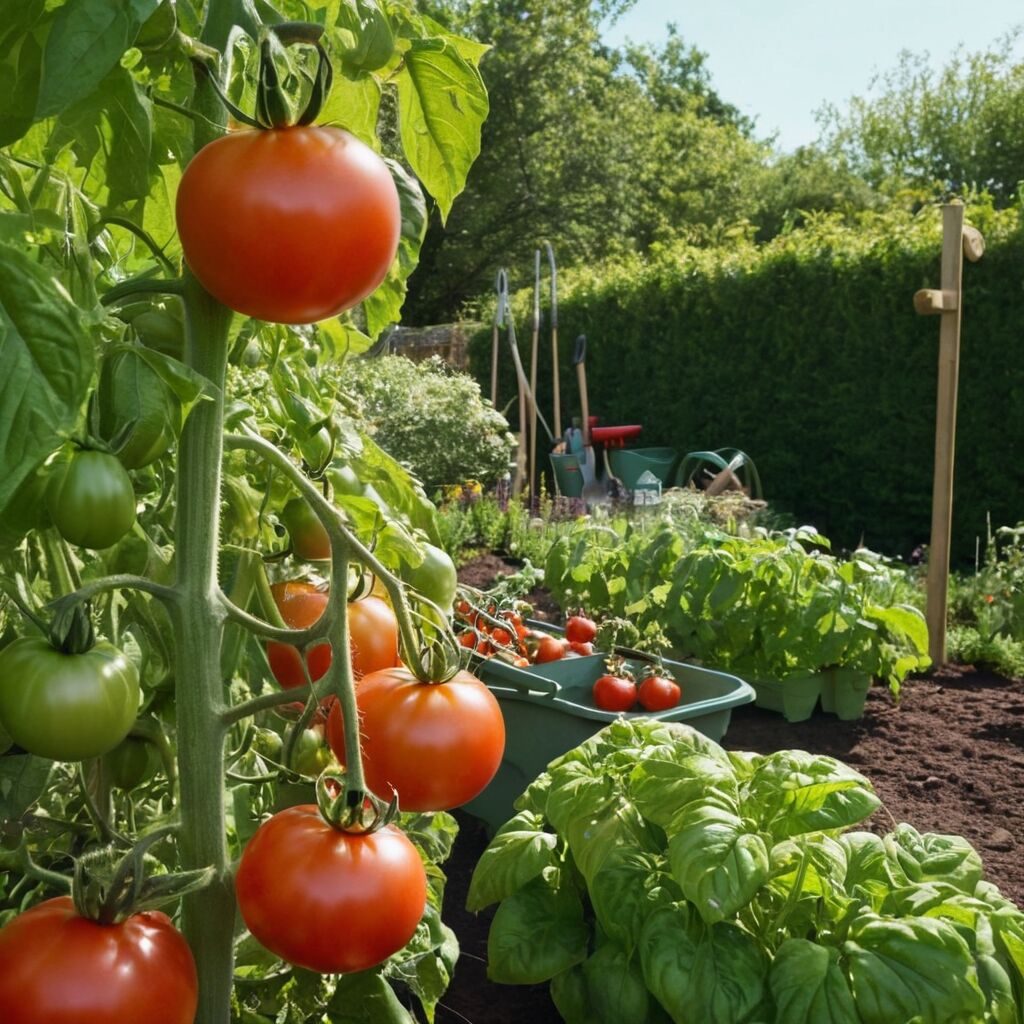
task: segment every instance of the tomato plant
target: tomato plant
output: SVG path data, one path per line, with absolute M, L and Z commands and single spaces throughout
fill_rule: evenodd
M 372 673 L 361 680 L 357 695 L 366 779 L 371 789 L 383 797 L 396 790 L 403 811 L 433 811 L 454 808 L 472 799 L 490 782 L 499 767 L 504 750 L 505 730 L 500 706 L 488 688 L 469 672 L 462 671 L 443 683 L 420 682 L 407 668 L 398 667 Z M 345 744 L 341 709 L 335 704 L 328 719 L 328 740 L 340 762 L 345 763 Z
M 103 641 L 84 653 L 68 654 L 54 648 L 46 639 L 22 637 L 0 651 L 0 719 L 16 743 L 33 754 L 58 760 L 81 760 L 109 752 L 123 740 L 135 722 L 140 698 L 139 676 L 134 664 L 118 649 Z
M 92 549 L 106 549 L 122 538 L 134 524 L 136 516 L 136 499 L 130 476 L 115 456 L 99 451 L 81 451 L 74 454 L 68 462 L 54 467 L 47 493 L 49 511 L 54 523 L 64 538 L 73 544 Z
M 237 931 L 232 866 L 269 813 L 313 796 L 309 778 L 329 757 L 317 733 L 317 698 L 301 702 L 303 632 L 318 621 L 332 630 L 304 650 L 321 699 L 339 702 L 356 725 L 355 675 L 398 661 L 397 630 L 417 669 L 456 648 L 445 622 L 423 632 L 395 566 L 416 562 L 438 538 L 435 510 L 417 480 L 374 440 L 364 398 L 343 380 L 342 357 L 364 352 L 397 321 L 433 208 L 446 217 L 477 151 L 487 98 L 477 66 L 482 50 L 427 18 L 411 0 L 334 5 L 307 24 L 293 1 L 78 1 L 7 5 L 1 66 L 18 71 L 0 119 L 0 354 L 9 398 L 0 421 L 0 794 L 0 921 L 72 884 L 78 914 L 112 954 L 79 986 L 83 995 L 119 992 L 115 937 L 160 901 L 175 905 L 200 981 L 180 1019 L 202 1024 L 281 1019 L 337 1020 L 354 985 L 361 1000 L 391 1006 L 388 974 L 303 979 Z M 452 972 L 455 942 L 438 915 L 454 821 L 439 813 L 410 827 L 423 907 L 423 860 L 429 860 L 430 908 L 381 954 L 430 1018 Z M 40 1018 L 59 1023 L 173 1019 L 176 1005 L 152 978 L 145 1008 L 64 1007 Z M 279 604 L 268 586 L 286 574 L 277 512 L 285 512 L 294 557 L 318 559 L 324 587 L 284 585 Z M 364 779 L 357 732 L 350 739 L 344 791 L 381 812 Z M 370 815 L 353 851 L 389 846 L 387 814 Z M 41 958 L 55 995 L 75 968 Z M 370 575 L 377 595 L 347 605 L 352 580 Z M 0 1020 L 21 1023 L 20 1005 L 4 1005 Z M 282 683 L 275 687 L 264 658 L 269 645 Z M 87 651 L 83 622 L 104 639 Z M 280 874 L 303 878 L 294 860 L 285 859 Z M 444 130 L 427 130 L 442 105 Z M 125 859 L 103 876 L 114 849 Z M 306 506 L 326 528 L 316 537 Z M 331 943 L 336 928 L 312 937 Z
M 340 831 L 324 821 L 316 805 L 301 805 L 281 811 L 264 823 L 245 847 L 235 880 L 239 908 L 248 929 L 261 944 L 290 963 L 324 973 L 365 971 L 399 950 L 410 940 L 424 912 L 426 901 L 426 877 L 419 853 L 405 835 L 392 825 L 371 833 L 357 834 Z
M 593 686 L 593 698 L 596 706 L 604 710 L 616 712 L 622 712 L 629 711 L 637 701 L 637 686 L 631 679 L 609 673 L 600 677 Z
M 199 151 L 186 168 L 177 192 L 176 221 L 187 264 L 207 290 L 227 306 L 246 315 L 277 323 L 306 324 L 335 316 L 366 298 L 384 279 L 395 257 L 401 230 L 399 196 L 387 165 L 374 151 L 343 129 L 326 126 L 298 126 L 279 130 L 237 131 L 209 143 Z
M 56 897 L 20 914 L 0 930 L 0 1019 L 7 1024 L 67 1024 L 144 1021 L 148 1024 L 193 1024 L 197 1005 L 197 972 L 189 946 L 165 914 L 155 910 L 135 914 L 119 924 L 100 924 L 79 915 L 69 897 Z

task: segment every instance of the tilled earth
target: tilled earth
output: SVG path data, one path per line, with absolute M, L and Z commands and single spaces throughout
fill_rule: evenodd
M 981 853 L 988 877 L 1009 898 L 1024 907 L 1024 681 L 1005 679 L 971 666 L 950 666 L 930 676 L 909 680 L 897 705 L 882 686 L 871 690 L 863 720 L 847 723 L 820 712 L 804 723 L 788 724 L 780 715 L 750 706 L 736 709 L 723 743 L 727 748 L 767 753 L 778 749 L 795 748 L 831 755 L 857 768 L 871 780 L 884 804 L 867 826 L 883 833 L 896 822 L 911 822 L 919 831 L 958 834 L 967 838 Z M 449 879 L 444 918 L 457 932 L 462 951 L 455 977 L 437 1015 L 438 1024 L 469 1021 L 473 1024 L 553 1024 L 561 1019 L 548 998 L 546 985 L 527 987 L 495 985 L 486 979 L 486 939 L 493 908 L 474 916 L 463 910 L 470 874 L 488 839 L 475 820 L 462 814 L 460 835 L 447 870 Z M 476 586 L 486 586 L 498 573 L 512 569 L 493 556 L 484 556 L 459 573 Z M 552 618 L 550 599 L 538 594 L 540 607 Z

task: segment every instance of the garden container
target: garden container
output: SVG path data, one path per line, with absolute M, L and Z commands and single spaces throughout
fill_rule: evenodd
M 594 682 L 605 673 L 604 655 L 597 654 L 518 669 L 497 659 L 478 660 L 473 671 L 484 680 L 500 702 L 506 725 L 506 747 L 499 771 L 488 787 L 463 808 L 484 821 L 492 832 L 514 814 L 513 802 L 552 760 L 579 745 L 619 715 L 594 707 L 591 694 Z M 645 716 L 662 721 L 683 721 L 718 742 L 727 730 L 733 708 L 753 701 L 755 693 L 748 684 L 733 676 L 700 667 L 665 661 L 683 691 L 680 705 L 662 712 L 628 712 L 625 717 Z M 550 624 L 538 624 L 551 632 Z
M 756 693 L 755 705 L 782 713 L 789 722 L 799 722 L 810 718 L 817 704 L 825 683 L 824 673 L 811 674 L 790 676 L 781 681 L 764 679 L 752 680 L 751 684 Z
M 632 449 L 609 449 L 607 453 L 612 473 L 619 479 L 627 490 L 633 490 L 639 477 L 646 471 L 650 471 L 663 485 L 668 485 L 678 457 L 677 450 L 667 447 L 651 447 Z
M 565 497 L 577 498 L 582 496 L 583 488 L 583 481 L 579 457 L 575 454 L 557 454 L 551 453 L 550 458 L 558 493 Z
M 821 697 L 823 711 L 836 714 L 840 720 L 856 720 L 863 717 L 867 695 L 872 683 L 872 678 L 869 674 L 855 669 L 839 667 L 825 669 Z

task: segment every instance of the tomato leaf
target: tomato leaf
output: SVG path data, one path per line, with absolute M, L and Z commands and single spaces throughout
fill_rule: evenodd
M 23 481 L 53 452 L 76 423 L 93 373 L 93 352 L 91 339 L 73 302 L 54 277 L 40 265 L 12 247 L 0 244 L 0 514 Z
M 18 819 L 30 809 L 46 790 L 54 764 L 51 760 L 33 755 L 25 754 L 0 758 L 0 821 L 13 821 Z
M 35 114 L 37 120 L 58 113 L 74 102 L 89 95 L 118 62 L 133 41 L 144 21 L 156 10 L 160 0 L 69 0 L 57 13 L 45 47 L 42 76 Z
M 327 1007 L 326 1018 L 332 1024 L 415 1024 L 414 1019 L 398 998 L 392 987 L 381 975 L 380 968 L 342 976 Z
M 397 78 L 400 135 L 404 152 L 411 167 L 438 204 L 443 222 L 446 218 L 455 198 L 463 189 L 468 172 L 480 149 L 480 129 L 489 109 L 486 90 L 478 69 L 460 54 L 456 46 L 446 38 L 413 39 Z

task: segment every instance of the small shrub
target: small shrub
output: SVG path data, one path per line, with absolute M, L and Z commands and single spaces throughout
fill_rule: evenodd
M 489 487 L 507 472 L 514 443 L 505 418 L 483 399 L 478 384 L 470 377 L 447 366 L 437 357 L 419 364 L 400 356 L 386 356 L 351 361 L 344 369 L 342 385 L 359 397 L 377 443 L 411 470 L 429 491 L 472 478 Z

